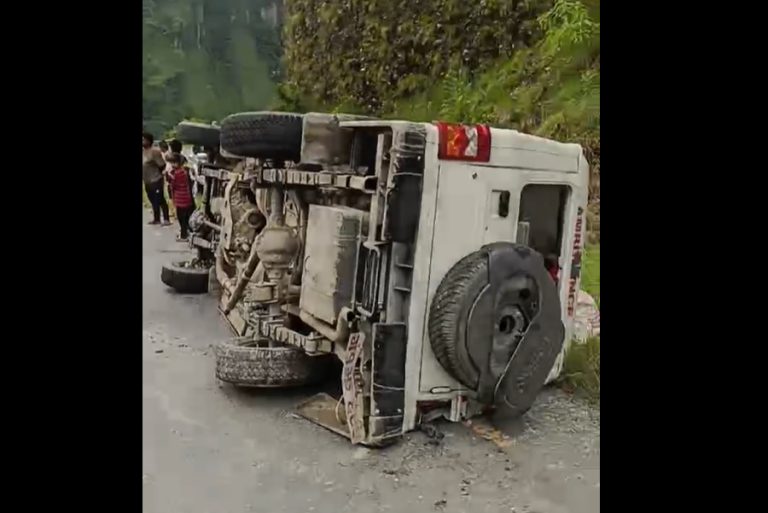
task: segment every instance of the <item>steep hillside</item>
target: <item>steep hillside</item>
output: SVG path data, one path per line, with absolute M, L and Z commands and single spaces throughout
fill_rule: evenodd
M 146 127 L 160 134 L 185 117 L 215 121 L 233 112 L 271 107 L 297 111 L 334 110 L 426 121 L 438 119 L 471 122 L 486 122 L 562 140 L 579 142 L 585 147 L 593 169 L 589 223 L 593 237 L 599 239 L 600 104 L 600 0 L 322 0 L 144 0 L 144 111 Z
M 145 127 L 157 134 L 161 134 L 184 118 L 219 119 L 232 112 L 266 107 L 273 99 L 279 74 L 281 52 L 278 20 L 279 0 L 143 0 L 143 106 Z
M 416 2 L 408 0 L 285 0 L 286 15 L 284 33 L 286 74 L 289 82 L 302 94 L 324 103 L 353 105 L 371 113 L 393 109 L 393 100 L 421 91 L 452 70 L 465 69 L 471 72 L 482 68 L 499 57 L 511 57 L 516 50 L 529 44 L 538 37 L 539 27 L 534 18 L 548 7 L 548 0 L 501 1 L 497 0 L 427 0 Z
M 590 223 L 599 237 L 600 100 L 600 29 L 599 0 L 424 0 L 417 2 L 404 0 L 285 0 L 284 53 L 284 80 L 279 89 L 279 107 L 295 110 L 324 109 L 430 121 L 440 119 L 452 121 L 485 122 L 561 140 L 579 142 L 585 147 L 592 166 Z

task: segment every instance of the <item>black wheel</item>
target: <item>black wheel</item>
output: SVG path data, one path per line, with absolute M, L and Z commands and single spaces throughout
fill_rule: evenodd
M 191 294 L 205 293 L 208 289 L 209 271 L 209 267 L 194 265 L 190 262 L 174 262 L 163 265 L 161 272 L 161 281 L 168 286 L 180 293 Z
M 428 326 L 430 342 L 434 353 L 440 364 L 461 383 L 473 390 L 477 385 L 479 374 L 475 366 L 458 355 L 459 347 L 466 347 L 466 320 L 474 300 L 488 284 L 488 275 L 487 256 L 480 252 L 468 255 L 451 268 L 439 285 L 431 305 Z
M 221 148 L 226 152 L 244 157 L 279 160 L 300 161 L 302 134 L 302 115 L 290 113 L 260 112 L 232 114 L 223 120 L 221 131 Z
M 176 128 L 176 138 L 183 143 L 201 146 L 211 148 L 219 148 L 220 142 L 220 128 L 212 125 L 185 121 L 181 121 Z
M 430 341 L 434 354 L 442 366 L 462 384 L 478 392 L 480 401 L 500 403 L 520 415 L 530 407 L 552 368 L 564 342 L 564 330 L 560 314 L 560 305 L 555 284 L 546 271 L 542 256 L 528 247 L 509 243 L 500 243 L 487 246 L 465 257 L 450 269 L 438 287 L 430 308 L 428 327 Z
M 289 346 L 269 347 L 261 347 L 251 338 L 240 338 L 219 343 L 215 348 L 216 376 L 219 380 L 240 386 L 259 387 L 290 387 L 318 383 L 327 377 L 333 355 L 309 356 L 302 351 Z

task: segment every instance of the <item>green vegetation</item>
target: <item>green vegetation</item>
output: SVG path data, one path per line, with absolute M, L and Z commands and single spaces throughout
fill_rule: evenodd
M 595 300 L 599 308 L 600 305 L 600 244 L 596 245 L 589 245 L 585 248 L 582 263 L 581 289 L 591 295 Z
M 145 127 L 158 135 L 166 133 L 181 119 L 218 120 L 233 112 L 271 107 L 295 111 L 341 111 L 424 121 L 486 122 L 560 140 L 582 143 L 591 164 L 590 213 L 598 229 L 590 233 L 591 242 L 599 242 L 600 97 L 600 0 L 420 0 L 169 0 L 143 0 L 143 96 Z
M 471 73 L 481 70 L 498 58 L 510 58 L 517 48 L 529 45 L 541 32 L 535 18 L 548 7 L 548 2 L 540 0 L 521 0 L 514 2 L 499 0 L 427 0 L 416 2 L 408 0 L 284 0 L 286 13 L 284 34 L 286 83 L 283 92 L 299 95 L 308 105 L 338 106 L 357 111 L 378 114 L 394 111 L 396 101 L 424 91 L 451 72 L 464 69 Z
M 289 110 L 318 110 L 341 111 L 421 121 L 485 122 L 559 140 L 582 143 L 592 167 L 590 198 L 599 219 L 600 128 L 600 27 L 599 0 L 522 0 L 514 3 L 501 0 L 425 0 L 417 3 L 404 0 L 327 0 L 321 3 L 313 0 L 285 0 L 286 14 L 284 33 L 286 78 L 279 88 L 279 107 Z
M 274 100 L 281 53 L 278 19 L 279 0 L 143 0 L 143 107 L 145 128 L 158 136 L 165 134 L 180 120 L 193 118 L 202 121 L 218 120 L 233 112 L 263 108 Z
M 572 392 L 580 391 L 591 401 L 599 402 L 600 394 L 600 337 L 591 337 L 584 343 L 573 343 L 565 358 L 563 374 L 560 379 L 565 390 Z
M 600 337 L 590 337 L 585 343 L 573 343 L 566 355 L 561 382 L 565 389 L 569 391 L 582 391 L 590 400 L 599 401 L 600 391 Z M 585 249 L 582 264 L 581 288 L 592 296 L 600 308 L 600 249 L 599 245 L 588 245 Z
M 145 127 L 158 135 L 166 133 L 181 119 L 218 120 L 233 112 L 271 107 L 296 111 L 320 110 L 349 112 L 424 121 L 486 122 L 560 140 L 582 143 L 591 164 L 590 213 L 598 228 L 590 234 L 592 242 L 599 242 L 600 96 L 600 0 L 420 0 L 143 0 L 143 100 Z

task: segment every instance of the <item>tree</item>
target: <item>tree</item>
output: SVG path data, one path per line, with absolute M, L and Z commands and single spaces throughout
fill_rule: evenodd
M 146 128 L 156 133 L 164 133 L 182 119 L 190 118 L 218 120 L 232 112 L 263 109 L 275 98 L 280 65 L 280 27 L 272 15 L 279 6 L 279 0 L 143 0 L 143 109 Z

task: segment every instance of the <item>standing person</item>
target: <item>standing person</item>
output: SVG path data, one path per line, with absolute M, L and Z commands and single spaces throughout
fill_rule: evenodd
M 169 147 L 168 143 L 164 140 L 162 140 L 158 143 L 158 147 L 160 148 L 163 158 L 167 159 L 172 152 Z M 169 199 L 172 199 L 170 184 L 167 184 L 166 187 Z M 164 169 L 164 174 L 169 171 L 170 171 L 171 167 L 166 161 L 166 165 Z
M 173 194 L 173 202 L 176 210 L 176 214 L 180 227 L 180 233 L 176 240 L 180 241 L 188 241 L 188 222 L 191 215 L 194 210 L 194 205 L 188 171 L 182 166 L 181 155 L 177 153 L 172 153 L 167 160 L 172 169 L 167 174 Z
M 181 160 L 182 165 L 186 163 L 186 158 L 182 154 L 182 149 L 183 147 L 181 142 L 175 139 L 172 139 L 169 144 L 169 154 L 175 154 L 179 156 Z
M 143 166 L 142 171 L 145 190 L 152 207 L 153 213 L 153 220 L 148 224 L 155 225 L 160 224 L 160 216 L 161 210 L 163 217 L 163 225 L 170 225 L 169 212 L 168 206 L 164 196 L 163 186 L 164 184 L 163 174 L 166 164 L 160 149 L 153 147 L 154 137 L 149 132 L 143 132 L 142 136 L 143 156 Z
M 195 177 L 196 173 L 188 164 L 187 158 L 182 154 L 182 149 L 183 147 L 181 142 L 175 139 L 174 139 L 169 142 L 170 151 L 175 154 L 179 155 L 181 159 L 181 165 L 185 167 L 188 173 L 190 184 L 190 188 L 194 199 L 195 189 Z

